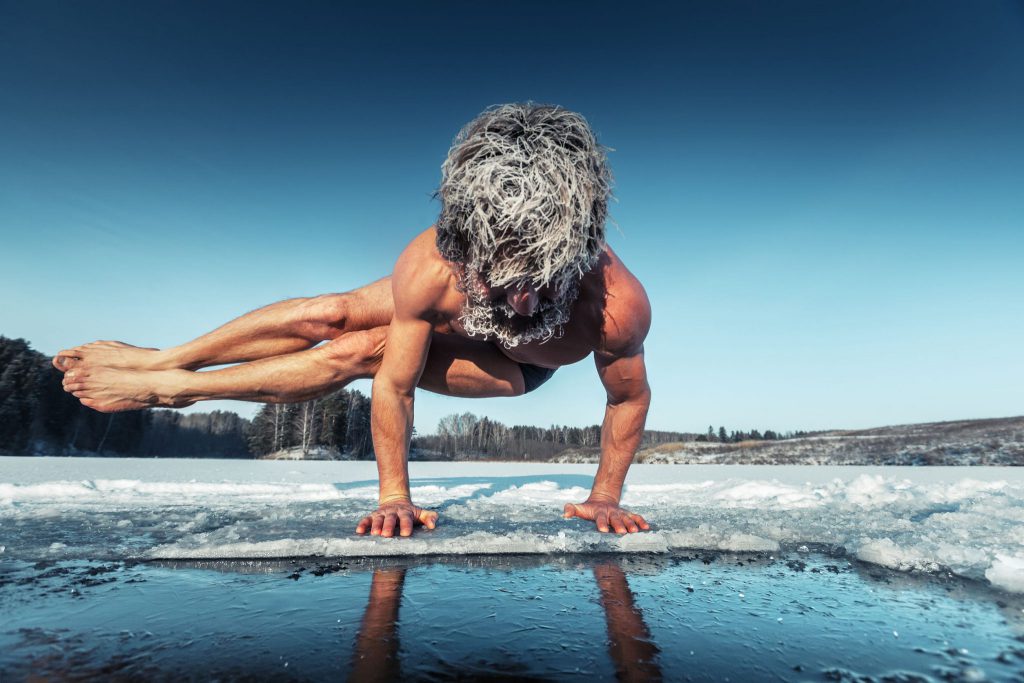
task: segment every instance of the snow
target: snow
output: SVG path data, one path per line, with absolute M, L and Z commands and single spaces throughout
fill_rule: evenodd
M 1011 592 L 1024 593 L 1024 554 L 1016 557 L 998 555 L 990 568 L 986 570 L 985 577 L 995 586 Z
M 815 548 L 843 549 L 858 560 L 904 571 L 949 571 L 1011 592 L 1024 593 L 1024 469 L 1013 468 L 633 465 L 629 474 L 622 504 L 647 518 L 654 530 L 625 536 L 598 533 L 591 522 L 561 519 L 562 505 L 586 499 L 596 466 L 559 464 L 410 463 L 414 502 L 441 512 L 439 528 L 407 538 L 360 537 L 353 533 L 357 521 L 376 506 L 376 468 L 373 462 L 324 462 L 74 458 L 0 458 L 0 545 L 5 559 L 140 559 L 273 558 L 318 555 L 341 556 L 667 552 L 685 549 L 771 552 Z

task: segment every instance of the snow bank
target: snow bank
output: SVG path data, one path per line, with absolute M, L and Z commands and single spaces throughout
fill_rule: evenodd
M 442 521 L 436 530 L 404 539 L 355 536 L 356 522 L 376 506 L 374 463 L 149 461 L 121 459 L 0 458 L 0 543 L 4 558 L 28 559 L 97 558 L 267 558 L 314 555 L 329 556 L 613 552 L 666 552 L 683 549 L 778 551 L 809 545 L 841 548 L 862 561 L 906 571 L 951 571 L 1012 592 L 1024 592 L 1024 470 L 1012 468 L 929 468 L 682 466 L 633 466 L 622 504 L 647 517 L 654 531 L 622 537 L 597 533 L 591 523 L 560 518 L 563 504 L 587 497 L 594 466 L 445 463 L 412 463 L 413 495 L 419 505 L 439 509 Z

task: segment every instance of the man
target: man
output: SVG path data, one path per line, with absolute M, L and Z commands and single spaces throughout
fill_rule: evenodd
M 592 354 L 608 397 L 601 438 L 602 455 L 590 497 L 585 502 L 565 505 L 564 516 L 593 520 L 600 531 L 633 532 L 650 528 L 643 518 L 618 506 L 624 478 L 641 439 L 650 399 L 642 346 L 650 325 L 650 306 L 642 286 L 605 243 L 605 224 L 611 177 L 605 154 L 582 116 L 559 107 L 526 103 L 491 107 L 460 130 L 442 168 L 439 222 L 414 238 L 399 257 L 391 276 L 352 292 L 279 302 L 245 315 L 187 344 L 166 350 L 144 349 L 117 342 L 95 342 L 60 352 L 53 363 L 65 373 L 64 388 L 88 407 L 107 412 L 158 406 L 183 407 L 202 400 L 229 399 L 269 402 L 303 401 L 332 392 L 356 378 L 372 378 L 372 433 L 380 480 L 379 508 L 358 523 L 357 534 L 409 536 L 417 524 L 434 529 L 438 513 L 415 506 L 411 500 L 407 461 L 416 388 L 459 397 L 518 396 L 536 389 L 558 369 Z M 195 372 L 200 367 L 241 363 L 222 370 Z

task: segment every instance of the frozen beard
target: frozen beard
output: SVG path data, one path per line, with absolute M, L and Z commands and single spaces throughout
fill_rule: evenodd
M 507 349 L 538 340 L 542 343 L 562 336 L 562 326 L 569 321 L 572 308 L 579 294 L 579 280 L 570 273 L 556 278 L 553 298 L 541 298 L 534 314 L 528 317 L 519 315 L 505 299 L 492 300 L 480 285 L 481 275 L 459 267 L 458 289 L 465 294 L 466 300 L 458 321 L 470 336 L 478 336 L 490 341 L 496 341 Z

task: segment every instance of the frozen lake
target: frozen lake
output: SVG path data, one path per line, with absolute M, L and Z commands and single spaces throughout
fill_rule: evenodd
M 353 680 L 609 680 L 1022 680 L 1024 674 L 1024 470 L 1012 468 L 865 468 L 701 466 L 633 466 L 622 502 L 650 520 L 653 531 L 621 537 L 595 532 L 592 523 L 561 519 L 562 504 L 586 498 L 595 465 L 411 463 L 414 501 L 441 512 L 439 528 L 407 538 L 357 537 L 353 527 L 377 500 L 374 463 L 110 459 L 0 458 L 0 679 L 63 678 L 240 680 L 255 677 L 301 680 L 347 677 Z
M 375 463 L 355 462 L 30 458 L 0 458 L 0 558 L 31 560 L 217 559 L 462 554 L 664 553 L 680 550 L 779 551 L 803 547 L 839 550 L 862 561 L 902 570 L 955 573 L 1009 591 L 1024 592 L 1024 468 L 917 468 L 633 465 L 622 502 L 652 523 L 652 531 L 620 537 L 598 533 L 591 522 L 561 519 L 562 505 L 587 497 L 595 465 L 411 463 L 414 502 L 440 511 L 439 528 L 403 539 L 355 536 L 354 527 L 361 516 L 374 509 L 377 495 Z

